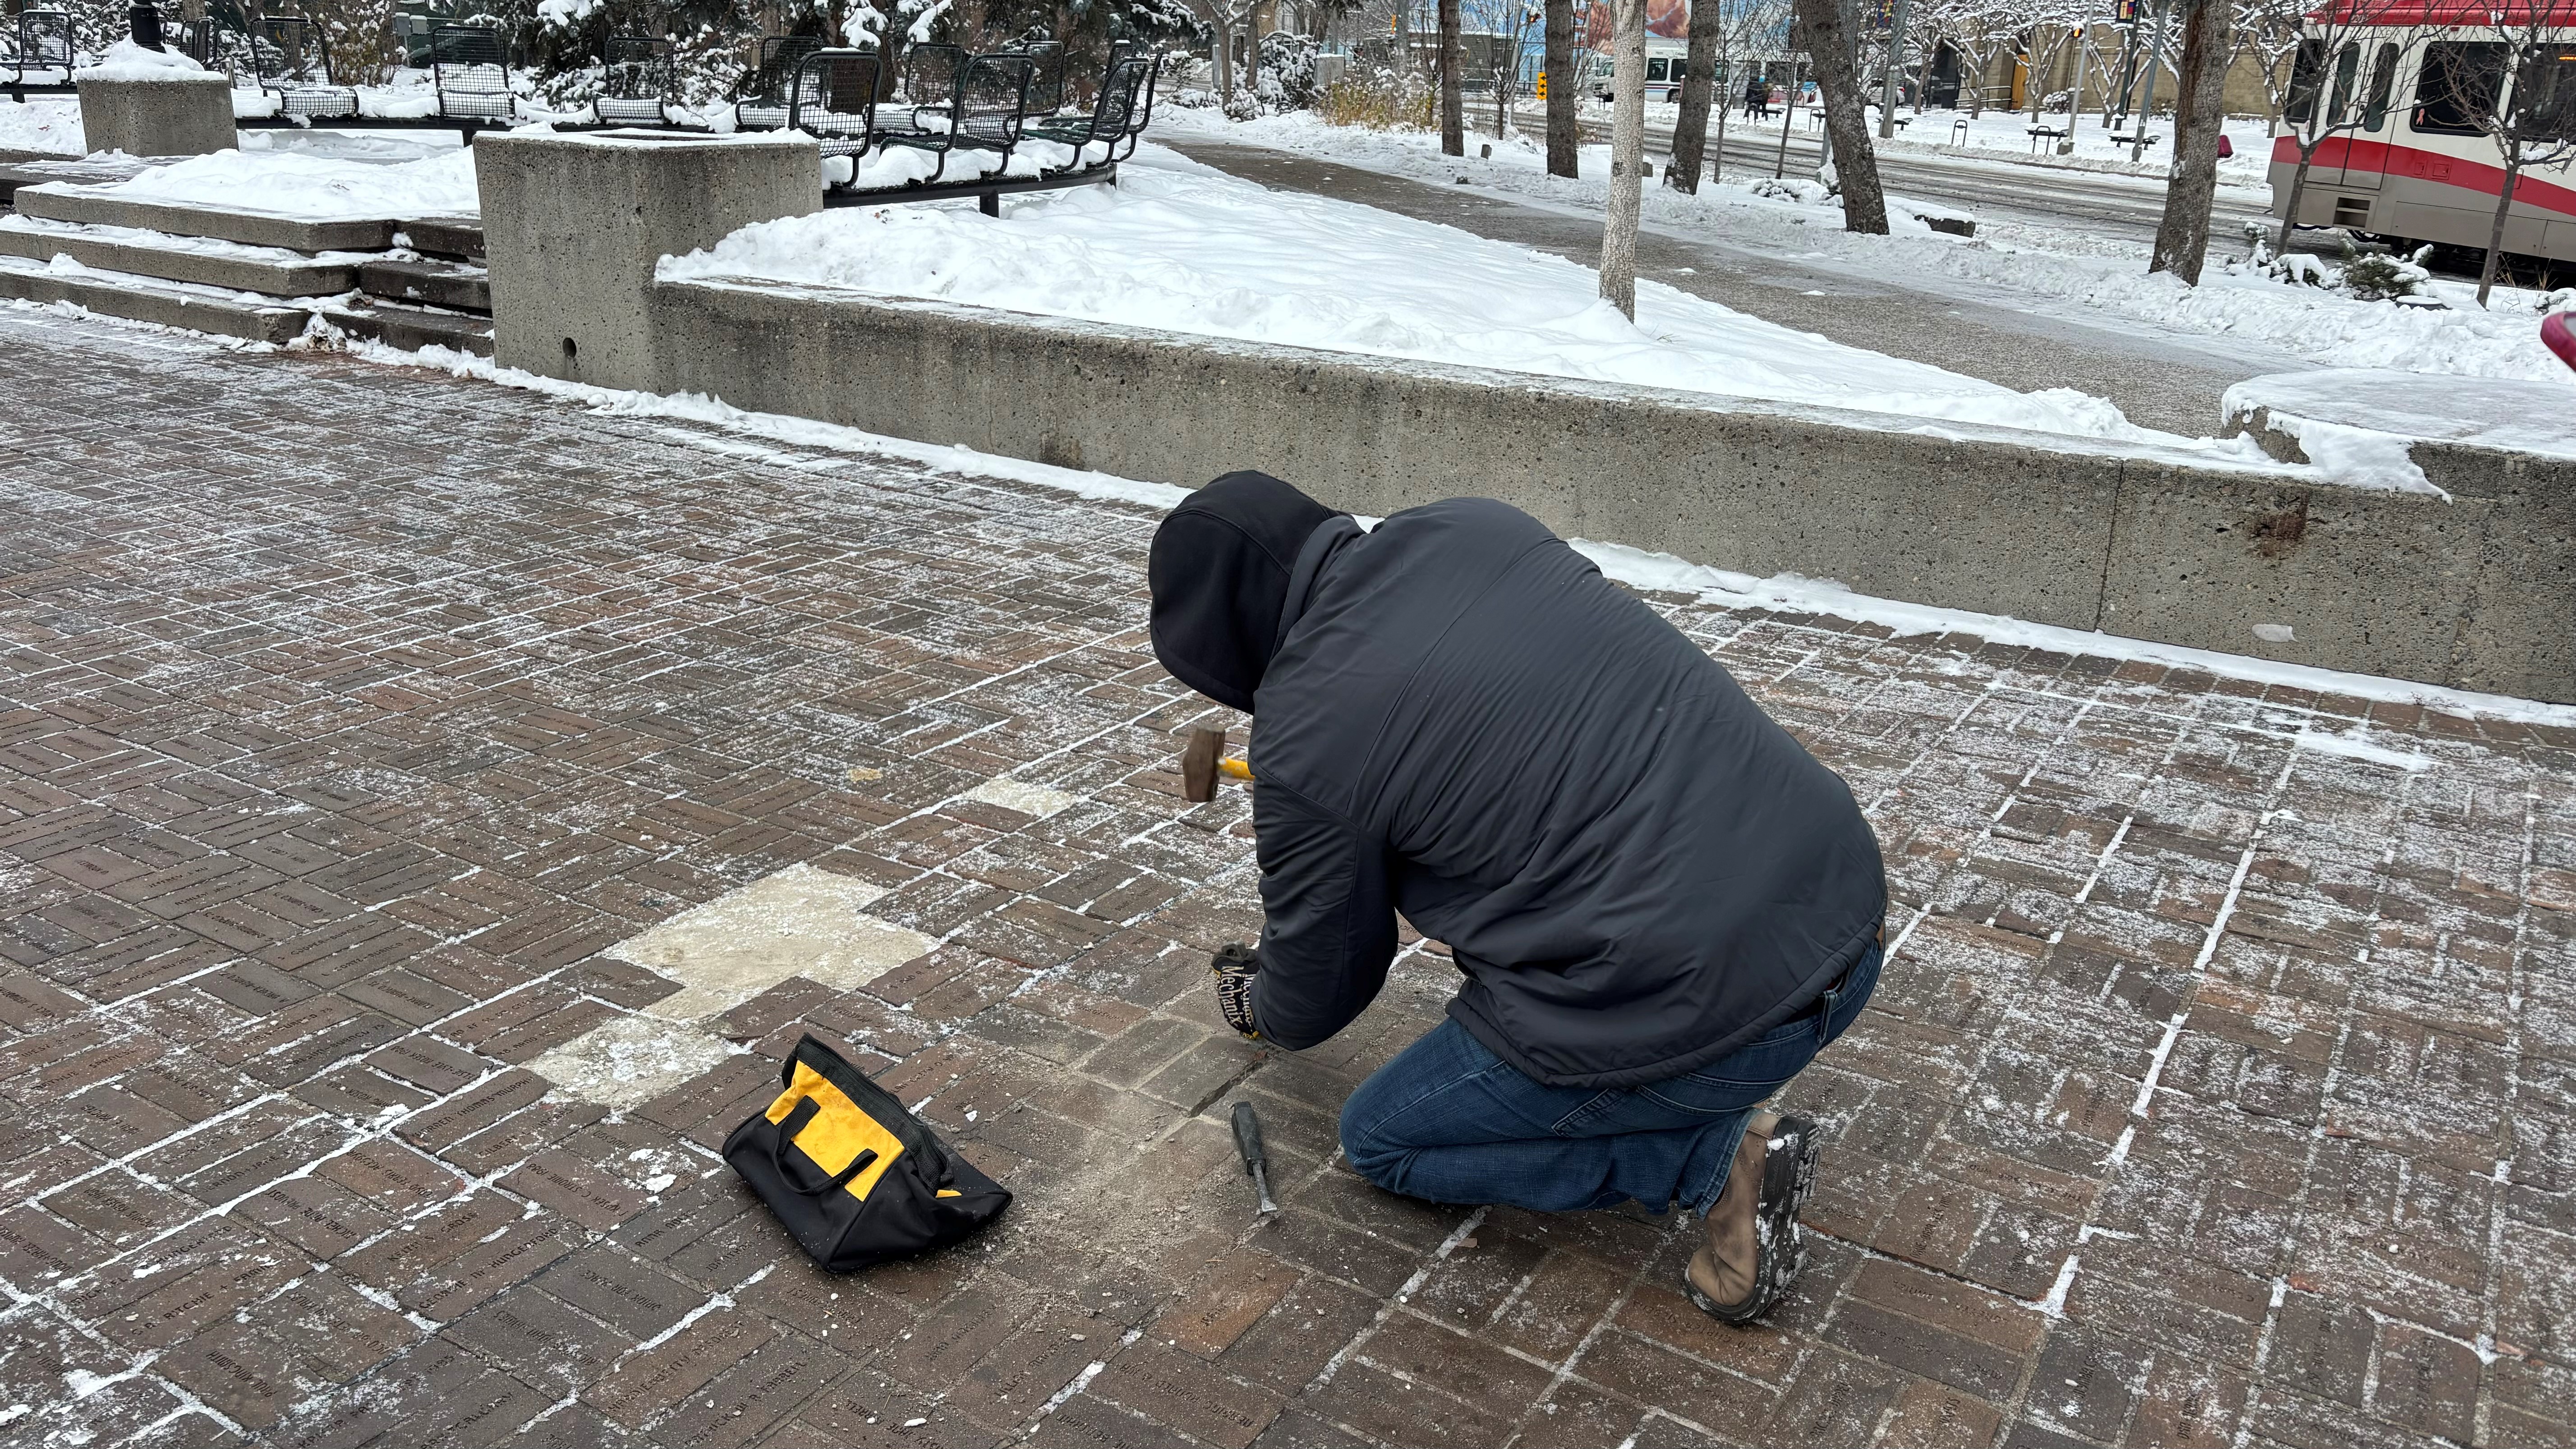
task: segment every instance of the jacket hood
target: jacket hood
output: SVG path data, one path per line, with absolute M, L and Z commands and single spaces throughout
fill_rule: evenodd
M 1302 546 L 1319 526 L 1339 515 L 1285 482 L 1262 473 L 1246 471 L 1225 475 L 1187 497 L 1160 524 L 1150 549 L 1151 638 L 1157 658 L 1171 674 L 1196 691 L 1229 707 L 1247 712 L 1276 647 L 1292 571 Z

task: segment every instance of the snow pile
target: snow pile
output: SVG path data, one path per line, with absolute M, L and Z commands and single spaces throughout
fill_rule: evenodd
M 2576 462 L 2576 392 L 2563 377 L 2534 381 L 2448 379 L 2398 371 L 2323 369 L 2248 379 L 2227 390 L 2223 405 L 2230 423 L 2267 413 L 2271 426 L 2298 439 L 2311 458 L 2323 463 L 2317 445 L 2350 446 L 2356 441 L 2342 435 L 2363 433 L 2395 441 L 2400 458 L 2409 439 L 2532 453 Z
M 1754 194 L 1752 179 L 1730 170 L 1723 185 L 1704 185 L 1696 197 L 1652 184 L 1643 193 L 1646 228 L 1815 264 L 1846 265 L 1864 280 L 1901 276 L 1916 290 L 1941 291 L 2045 315 L 2150 326 L 2177 335 L 2244 339 L 2323 365 L 2563 381 L 2563 369 L 2538 342 L 2521 294 L 2499 287 L 2494 311 L 2476 309 L 2471 285 L 2437 279 L 2424 289 L 2446 308 L 2389 306 L 2228 267 L 2230 243 L 2215 239 L 2201 287 L 2146 269 L 2146 246 L 2102 241 L 2046 227 L 1986 221 L 1975 239 L 1942 236 L 1913 218 L 1911 204 L 1890 196 L 1891 237 L 1845 233 L 1838 205 L 1803 206 Z M 1333 127 L 1306 113 L 1231 124 L 1204 112 L 1158 112 L 1156 128 L 1304 153 L 1355 168 L 1452 185 L 1462 178 L 1496 191 L 1599 214 L 1606 194 L 1607 147 L 1583 147 L 1579 180 L 1548 176 L 1541 148 L 1526 142 L 1497 142 L 1492 158 L 1441 156 L 1432 133 Z
M 1003 223 L 961 206 L 833 210 L 744 228 L 709 250 L 662 262 L 663 276 L 773 279 L 1269 343 L 2026 430 L 2259 459 L 2251 444 L 2190 440 L 2131 426 L 2109 402 L 2065 388 L 2032 394 L 1792 331 L 1651 281 L 1640 282 L 1637 323 L 1599 299 L 1595 273 L 1574 263 L 1358 205 L 1258 187 L 1149 147 L 1112 188 L 1087 187 L 1016 203 Z
M 69 97 L 31 96 L 23 104 L 0 103 L 0 152 L 12 151 L 67 156 L 86 155 L 87 148 L 77 100 Z
M 211 73 L 191 58 L 175 51 L 146 49 L 125 38 L 112 44 L 103 55 L 98 65 L 74 71 L 74 81 L 184 81 L 210 77 Z
M 311 220 L 386 219 L 480 214 L 472 150 L 462 147 L 419 160 L 390 164 L 321 156 L 294 150 L 223 151 L 154 168 L 102 191 L 124 199 L 247 210 Z

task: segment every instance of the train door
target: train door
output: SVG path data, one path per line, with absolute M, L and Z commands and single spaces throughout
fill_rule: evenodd
M 2340 56 L 2330 55 L 2323 39 L 2311 37 L 2300 40 L 2295 56 L 2292 76 L 2282 119 L 2302 142 L 2313 141 L 2317 132 L 2330 126 L 2329 87 L 2335 72 L 2354 63 L 2352 46 L 2345 46 Z M 2307 185 L 2312 188 L 2338 185 L 2342 174 L 2342 147 L 2331 140 L 2315 148 L 2310 161 Z
M 2360 107 L 2354 130 L 2345 139 L 2341 185 L 2345 189 L 2374 191 L 2380 188 L 2388 162 L 2391 141 L 2390 112 L 2402 47 L 2394 41 L 2364 41 L 2345 50 L 2351 62 L 2338 66 L 2337 97 L 2339 115 L 2347 99 Z M 2348 75 L 2358 81 L 2357 93 L 2348 94 L 2345 79 Z

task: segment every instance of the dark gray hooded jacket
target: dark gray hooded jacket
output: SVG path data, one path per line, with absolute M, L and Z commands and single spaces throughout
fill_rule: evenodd
M 1190 496 L 1158 530 L 1149 564 L 1157 656 L 1185 684 L 1255 715 L 1249 748 L 1265 925 L 1253 1012 L 1264 1037 L 1293 1050 L 1316 1045 L 1348 1025 L 1380 991 L 1395 947 L 1395 911 L 1450 948 L 1467 980 L 1448 1009 L 1483 1044 L 1529 1076 L 1554 1086 L 1634 1086 L 1693 1071 L 1808 1007 L 1868 946 L 1883 923 L 1886 890 L 1877 842 L 1846 786 L 1757 707 L 1717 662 L 1529 516 L 1491 499 L 1454 499 L 1394 514 L 1371 533 L 1265 474 L 1232 474 Z

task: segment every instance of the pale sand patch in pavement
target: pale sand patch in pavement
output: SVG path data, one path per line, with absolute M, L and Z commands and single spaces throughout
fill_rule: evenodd
M 996 776 L 966 793 L 963 798 L 1043 819 L 1065 809 L 1077 802 L 1077 797 L 1059 790 L 1031 784 L 1004 776 Z
M 633 1107 L 739 1049 L 697 1025 L 795 975 L 846 991 L 935 949 L 935 939 L 869 915 L 863 909 L 887 893 L 882 887 L 801 864 L 764 877 L 613 946 L 606 953 L 680 982 L 682 989 L 632 1016 L 612 1020 L 530 1061 L 529 1068 L 559 1088 L 612 1107 Z

